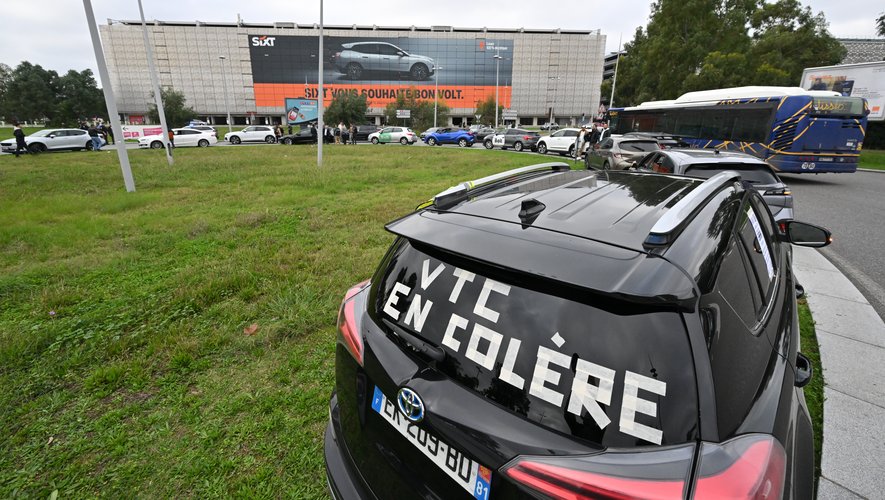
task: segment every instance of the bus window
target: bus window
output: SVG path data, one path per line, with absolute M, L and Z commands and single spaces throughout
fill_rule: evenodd
M 770 129 L 770 121 L 772 110 L 768 109 L 746 109 L 736 113 L 734 125 L 730 136 L 732 141 L 745 142 L 766 142 Z

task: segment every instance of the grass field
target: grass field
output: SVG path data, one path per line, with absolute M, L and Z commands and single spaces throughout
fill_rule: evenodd
M 885 170 L 885 150 L 863 150 L 861 154 L 859 166 L 860 168 L 864 168 L 881 170 Z
M 369 277 L 392 239 L 382 226 L 451 184 L 542 159 L 494 151 L 407 147 L 326 147 L 324 168 L 316 168 L 316 150 L 309 146 L 177 149 L 175 166 L 167 167 L 163 155 L 152 151 L 131 151 L 137 193 L 125 193 L 115 153 L 65 153 L 0 159 L 0 497 L 47 497 L 56 489 L 62 497 L 325 497 L 322 438 L 333 381 L 335 318 L 342 295 L 350 285 Z M 803 335 L 814 330 L 806 310 L 803 314 Z M 809 397 L 809 406 L 820 411 L 821 395 Z M 803 336 L 803 351 L 809 353 L 808 340 Z

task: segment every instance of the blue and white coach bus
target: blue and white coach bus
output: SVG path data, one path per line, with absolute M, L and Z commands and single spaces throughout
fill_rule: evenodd
M 634 107 L 610 109 L 612 133 L 643 132 L 667 133 L 681 137 L 693 147 L 712 148 L 749 153 L 768 161 L 773 167 L 783 172 L 855 172 L 865 134 L 869 109 L 865 99 L 858 97 L 845 97 L 830 91 L 811 91 L 796 87 L 740 87 L 687 93 L 674 100 L 646 102 Z

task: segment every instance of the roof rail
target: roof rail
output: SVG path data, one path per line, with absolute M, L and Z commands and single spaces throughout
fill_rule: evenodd
M 740 181 L 740 174 L 734 171 L 725 171 L 712 176 L 686 195 L 663 215 L 653 226 L 644 243 L 645 247 L 658 247 L 670 244 L 678 234 L 679 230 L 695 211 L 699 207 L 712 195 L 725 185 L 733 182 Z
M 570 170 L 570 166 L 566 163 L 562 162 L 551 162 L 516 168 L 471 181 L 466 181 L 451 187 L 435 195 L 433 199 L 419 206 L 418 209 L 426 208 L 431 205 L 440 209 L 447 209 L 467 199 L 469 191 L 475 189 L 491 185 L 498 182 L 515 178 L 526 174 L 547 171 L 565 171 Z

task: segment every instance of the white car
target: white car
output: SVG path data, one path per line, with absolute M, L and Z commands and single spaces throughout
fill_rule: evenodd
M 174 143 L 175 147 L 186 147 L 190 146 L 205 147 L 212 145 L 217 144 L 218 140 L 212 132 L 198 130 L 191 128 L 181 128 L 177 129 L 172 129 L 174 136 Z M 159 149 L 163 148 L 163 138 L 162 134 L 158 134 L 139 138 L 138 143 L 139 148 L 144 148 Z
M 541 137 L 538 142 L 537 147 L 538 153 L 543 154 L 550 152 L 555 152 L 564 155 L 572 156 L 577 138 L 581 129 L 573 128 L 565 128 L 553 133 L 548 136 Z
M 240 131 L 230 132 L 224 135 L 224 140 L 233 144 L 239 144 L 243 142 L 264 142 L 271 144 L 276 143 L 276 138 L 274 130 L 272 126 L 256 125 L 258 126 L 249 126 Z
M 36 153 L 52 150 L 92 150 L 93 148 L 91 139 L 86 130 L 76 129 L 43 129 L 25 137 L 25 141 L 28 146 L 29 151 Z M 0 142 L 0 151 L 8 153 L 14 152 L 16 148 L 16 142 L 14 138 Z M 102 139 L 102 146 L 107 143 Z
M 215 128 L 211 126 L 207 125 L 189 125 L 184 128 L 203 131 L 209 132 L 217 138 L 217 132 Z
M 368 140 L 374 144 L 385 143 L 391 143 L 398 142 L 404 145 L 410 145 L 415 143 L 418 139 L 417 135 L 410 128 L 402 127 L 387 127 L 379 131 L 368 135 Z

